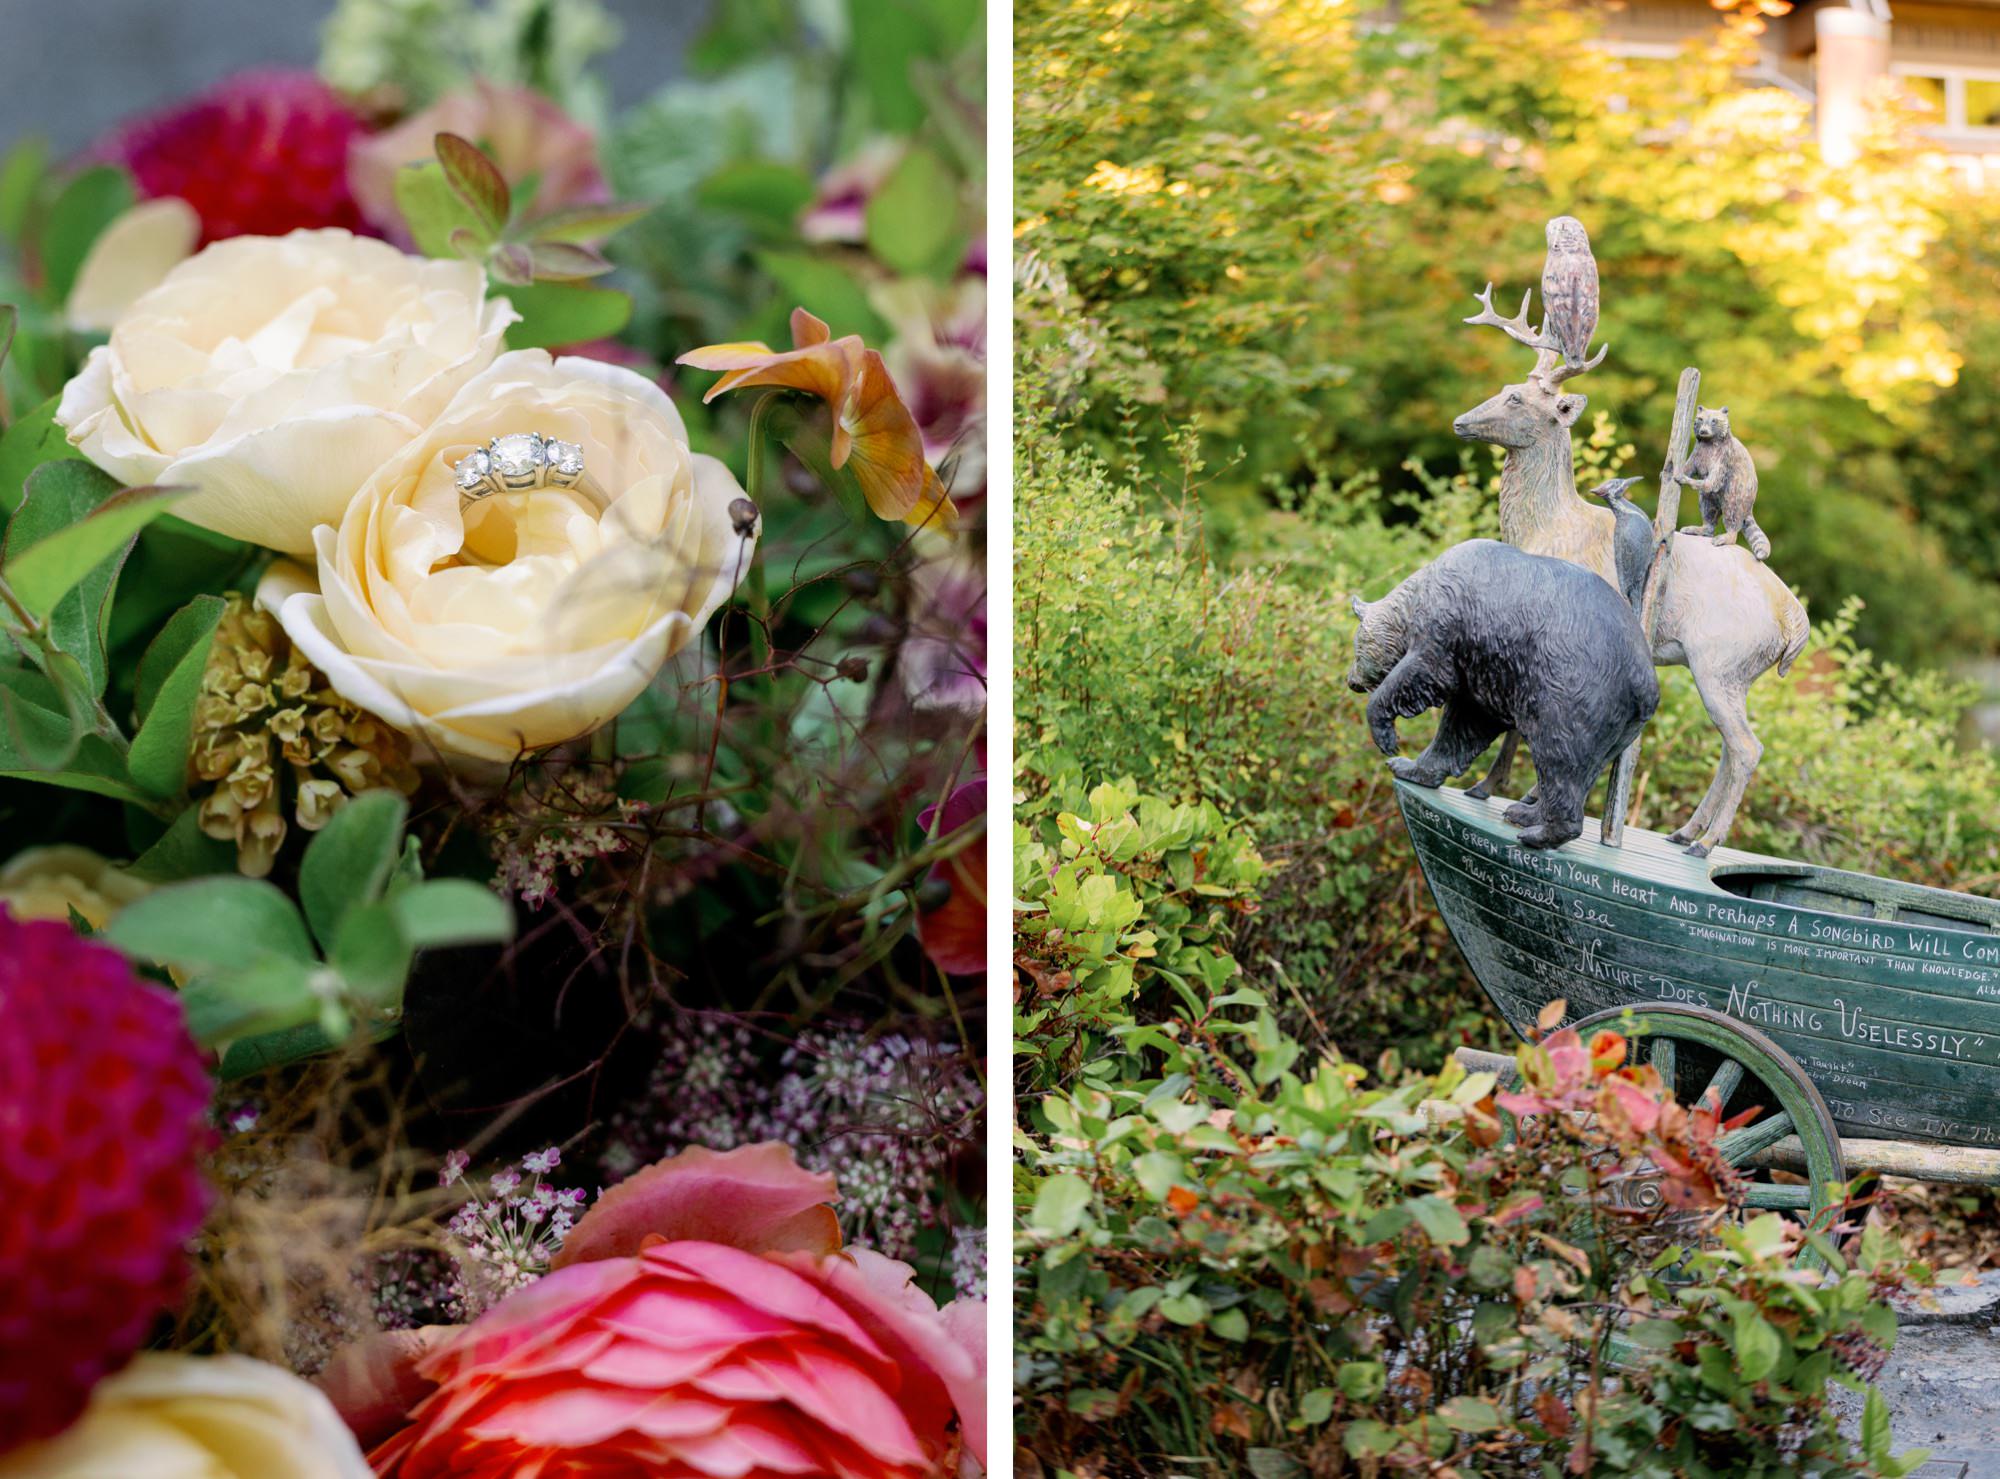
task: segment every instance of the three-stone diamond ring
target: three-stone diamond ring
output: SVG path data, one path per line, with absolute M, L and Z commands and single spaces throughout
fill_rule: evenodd
M 497 493 L 529 491 L 541 487 L 571 487 L 578 483 L 584 475 L 584 453 L 578 444 L 531 432 L 508 434 L 492 439 L 485 448 L 475 450 L 454 464 L 455 481 L 460 493 L 462 506 Z

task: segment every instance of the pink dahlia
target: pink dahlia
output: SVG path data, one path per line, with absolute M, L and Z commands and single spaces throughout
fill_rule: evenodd
M 137 978 L 121 956 L 53 921 L 18 922 L 0 908 L 0 1291 L 0 1451 L 59 1432 L 78 1416 L 97 1381 L 125 1364 L 155 1318 L 177 1298 L 188 1269 L 183 1246 L 201 1222 L 207 1197 L 197 1164 L 208 1143 L 209 1079 L 174 994 Z
M 359 114 L 309 71 L 269 70 L 240 73 L 197 97 L 128 123 L 90 151 L 93 158 L 126 165 L 145 198 L 172 196 L 188 201 L 202 222 L 201 244 L 239 235 L 281 235 L 300 228 L 337 227 L 369 232 L 348 185 L 349 154 L 367 130 Z
M 531 1473 L 627 1479 L 824 1475 L 839 1479 L 916 1479 L 977 1469 L 984 1456 L 983 1304 L 961 1302 L 942 1311 L 914 1283 L 910 1267 L 863 1250 L 838 1252 L 833 1179 L 802 1170 L 784 1145 L 767 1143 L 722 1153 L 691 1149 L 635 1176 L 602 1197 L 566 1240 L 562 1266 L 462 1330 L 438 1332 L 414 1367 L 431 1389 L 371 1460 L 386 1479 L 492 1479 Z M 327 1383 L 344 1413 L 394 1387 L 394 1363 L 364 1359 Z M 342 1387 L 358 1371 L 373 1387 L 364 1393 Z

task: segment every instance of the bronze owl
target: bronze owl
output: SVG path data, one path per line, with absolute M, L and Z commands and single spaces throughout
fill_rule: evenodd
M 1543 336 L 1561 350 L 1566 364 L 1573 367 L 1584 364 L 1597 327 L 1599 312 L 1599 286 L 1597 269 L 1584 225 L 1574 217 L 1562 216 L 1551 219 L 1546 227 L 1547 253 L 1542 281 L 1544 318 Z

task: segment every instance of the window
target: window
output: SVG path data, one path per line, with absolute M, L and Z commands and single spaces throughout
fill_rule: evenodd
M 1941 120 L 1947 117 L 1947 89 L 1944 77 L 1911 74 L 1902 77 L 1901 81 L 1906 92 L 1913 101 L 1925 104 L 1932 108 Z
M 1964 123 L 1971 127 L 2000 127 L 2000 80 L 1967 78 L 1964 85 L 1965 99 Z

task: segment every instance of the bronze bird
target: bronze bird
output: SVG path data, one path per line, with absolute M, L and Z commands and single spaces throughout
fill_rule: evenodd
M 1559 349 L 1568 367 L 1584 366 L 1599 318 L 1599 290 L 1598 273 L 1584 225 L 1572 216 L 1551 218 L 1546 227 L 1547 253 L 1542 281 L 1544 321 L 1541 333 L 1550 346 Z

